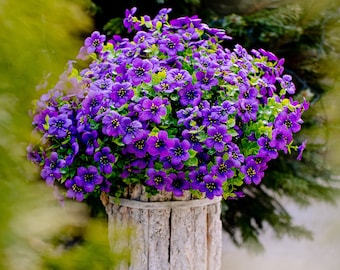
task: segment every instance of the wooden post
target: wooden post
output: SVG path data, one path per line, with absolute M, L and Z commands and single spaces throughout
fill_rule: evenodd
M 189 193 L 180 198 L 173 197 L 171 193 L 163 193 L 148 199 L 145 195 L 143 187 L 139 186 L 136 192 L 136 188 L 126 196 L 128 198 L 119 199 L 119 203 L 115 203 L 111 197 L 106 205 L 106 209 L 109 219 L 109 235 L 110 245 L 112 250 L 119 248 L 128 248 L 131 253 L 131 261 L 122 263 L 119 270 L 179 270 L 183 269 L 188 270 L 221 270 L 222 242 L 222 226 L 220 218 L 221 209 L 220 206 L 220 198 L 216 198 L 212 200 L 206 198 L 202 199 L 192 199 Z M 128 241 L 118 243 L 112 238 L 115 228 L 120 229 L 131 226 L 134 231 Z

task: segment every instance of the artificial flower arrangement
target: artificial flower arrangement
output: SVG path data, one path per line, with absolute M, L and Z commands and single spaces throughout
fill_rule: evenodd
M 174 196 L 182 196 L 186 190 L 198 197 L 213 198 L 218 195 L 227 198 L 237 196 L 240 186 L 260 183 L 270 160 L 276 159 L 280 153 L 290 154 L 292 150 L 297 151 L 300 160 L 306 142 L 298 146 L 293 144 L 293 135 L 301 129 L 301 115 L 308 107 L 307 101 L 297 102 L 292 97 L 296 89 L 290 75 L 284 74 L 283 59 L 279 59 L 272 53 L 261 49 L 248 51 L 239 44 L 231 50 L 221 45 L 231 39 L 223 30 L 209 27 L 196 16 L 168 20 L 169 9 L 162 9 L 154 19 L 144 15 L 139 19 L 135 16 L 136 8 L 127 11 L 123 24 L 131 35 L 131 39 L 115 36 L 106 42 L 106 37 L 97 31 L 87 38 L 78 56 L 87 64 L 84 68 L 76 68 L 74 62 L 70 62 L 69 66 L 53 89 L 40 97 L 33 113 L 33 127 L 40 137 L 39 142 L 28 147 L 28 157 L 41 168 L 41 176 L 48 185 L 61 187 L 65 196 L 81 201 L 91 196 L 97 197 L 104 192 L 119 198 L 129 185 L 142 184 L 150 195 L 161 191 L 172 192 Z

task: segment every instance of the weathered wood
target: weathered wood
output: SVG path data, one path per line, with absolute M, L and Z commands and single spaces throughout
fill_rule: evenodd
M 121 199 L 118 204 L 111 199 L 106 206 L 107 213 L 109 217 L 109 230 L 110 244 L 112 249 L 117 248 L 117 244 L 122 248 L 128 247 L 131 252 L 131 262 L 122 263 L 118 270 L 219 270 L 221 266 L 222 244 L 222 227 L 220 217 L 220 202 L 218 199 L 212 200 L 206 199 L 194 199 L 187 193 L 181 198 L 174 197 L 171 193 L 165 192 L 151 198 L 147 198 L 144 187 L 140 186 L 136 188 L 130 188 L 126 196 L 127 199 Z M 131 225 L 134 227 L 134 232 L 127 243 L 118 243 L 112 237 L 115 227 L 121 229 Z

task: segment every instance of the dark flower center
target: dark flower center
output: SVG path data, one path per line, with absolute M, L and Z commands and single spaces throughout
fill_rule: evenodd
M 131 134 L 135 132 L 135 128 L 132 126 L 128 126 L 126 130 L 127 133 Z
M 57 167 L 55 163 L 53 162 L 51 162 L 49 166 L 50 169 L 52 170 L 56 168 Z
M 217 142 L 222 142 L 223 138 L 223 135 L 220 133 L 216 133 L 213 137 L 214 141 Z
M 105 83 L 101 83 L 99 87 L 102 89 L 106 89 L 107 88 L 107 84 Z
M 175 156 L 182 156 L 184 152 L 184 151 L 181 147 L 177 147 L 174 151 Z
M 131 49 L 130 51 L 128 51 L 125 55 L 128 57 L 132 57 L 134 53 Z
M 123 97 L 126 95 L 126 89 L 122 88 L 120 88 L 117 92 L 118 96 L 122 98 Z
M 209 122 L 213 124 L 213 123 L 217 123 L 217 120 L 212 118 L 210 115 L 208 118 Z
M 84 178 L 85 182 L 89 182 L 93 180 L 94 176 L 93 174 L 85 174 L 83 178 Z
M 202 80 L 202 83 L 207 84 L 209 83 L 210 79 L 206 77 L 205 76 Z
M 246 172 L 248 173 L 246 174 L 250 177 L 254 177 L 256 175 L 256 171 L 251 167 L 249 167 Z
M 234 152 L 232 152 L 232 158 L 234 159 L 238 159 L 238 153 Z
M 254 160 L 256 164 L 261 164 L 262 162 L 262 158 L 258 157 L 257 156 Z
M 138 40 L 138 43 L 141 43 L 145 41 L 145 36 L 141 36 Z
M 206 176 L 204 174 L 200 173 L 199 175 L 198 173 L 197 180 L 196 178 L 197 182 L 201 182 L 200 183 L 204 181 L 203 177 Z
M 62 120 L 57 120 L 55 124 L 55 127 L 59 129 L 63 128 L 65 122 Z
M 161 86 L 162 90 L 169 90 L 170 89 L 170 85 L 167 83 L 161 83 Z
M 170 40 L 167 44 L 168 48 L 170 49 L 174 49 L 175 47 L 175 43 L 171 41 Z
M 94 139 L 92 138 L 88 140 L 87 145 L 91 147 L 94 146 Z
M 145 69 L 141 67 L 137 67 L 135 70 L 135 74 L 139 77 L 140 77 L 144 76 L 145 70 Z
M 285 120 L 284 123 L 287 127 L 287 128 L 291 128 L 293 124 L 292 125 L 292 121 L 288 120 Z
M 109 163 L 108 157 L 106 156 L 101 156 L 99 160 L 99 162 L 103 165 L 108 165 Z
M 135 142 L 134 145 L 138 150 L 143 150 L 145 145 L 145 140 L 139 140 Z
M 150 109 L 152 114 L 156 114 L 158 110 L 158 106 L 157 106 L 154 104 L 153 103 Z
M 72 185 L 72 190 L 75 192 L 81 192 L 82 190 L 80 187 L 75 184 Z
M 214 191 L 217 187 L 215 183 L 206 183 L 206 187 L 210 192 Z
M 91 107 L 95 107 L 99 105 L 99 103 L 97 99 L 92 99 L 91 103 Z
M 220 164 L 218 169 L 220 173 L 226 173 L 227 171 L 227 166 L 223 163 L 224 164 Z
M 156 149 L 157 148 L 161 148 L 160 147 L 164 146 L 164 141 L 158 139 L 155 144 Z
M 197 137 L 193 134 L 190 136 L 190 141 L 196 143 L 200 142 L 199 141 Z
M 93 39 L 92 46 L 95 47 L 96 47 L 100 45 L 100 40 L 99 39 L 95 39 L 94 41 Z
M 271 147 L 269 142 L 268 140 L 265 144 L 265 149 L 268 151 L 272 151 L 275 149 Z
M 178 189 L 182 187 L 183 185 L 183 181 L 180 179 L 175 179 L 174 181 L 173 179 L 172 186 L 177 189 Z
M 249 104 L 246 105 L 246 110 L 247 112 L 251 112 L 252 110 L 252 106 Z
M 184 75 L 180 73 L 178 73 L 178 75 L 177 73 L 175 77 L 174 77 L 176 81 L 179 81 L 184 79 Z
M 193 100 L 195 97 L 195 93 L 192 91 L 190 91 L 186 93 L 186 97 L 190 100 Z
M 112 126 L 115 128 L 116 128 L 120 126 L 120 121 L 119 123 L 118 119 L 113 119 L 111 122 Z
M 155 184 L 158 185 L 162 183 L 163 182 L 163 178 L 160 176 L 156 176 L 154 179 Z

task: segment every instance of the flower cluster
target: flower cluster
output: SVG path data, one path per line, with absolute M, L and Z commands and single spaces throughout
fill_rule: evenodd
M 179 18 L 169 21 L 168 16 L 170 9 L 162 9 L 154 19 L 144 16 L 137 19 L 135 8 L 127 11 L 123 23 L 129 32 L 136 31 L 131 39 L 115 36 L 110 40 L 96 31 L 86 39 L 78 57 L 87 61 L 87 66 L 82 69 L 75 67 L 75 63 L 71 62 L 55 87 L 41 97 L 36 106 L 33 117 L 34 130 L 41 136 L 38 144 L 29 146 L 28 158 L 41 167 L 41 176 L 48 185 L 63 186 L 67 197 L 81 201 L 90 196 L 106 192 L 119 197 L 129 184 L 143 184 L 151 194 L 160 191 L 172 192 L 176 196 L 182 196 L 185 190 L 211 198 L 215 196 L 234 197 L 239 187 L 245 184 L 259 184 L 270 160 L 277 158 L 280 152 L 287 153 L 296 150 L 300 159 L 305 145 L 293 146 L 293 134 L 300 130 L 302 122 L 301 115 L 309 107 L 305 101 L 299 103 L 292 98 L 295 88 L 290 75 L 284 74 L 283 61 L 270 52 L 260 49 L 249 52 L 239 44 L 230 49 L 223 47 L 222 43 L 230 39 L 223 30 L 211 28 L 195 16 Z

